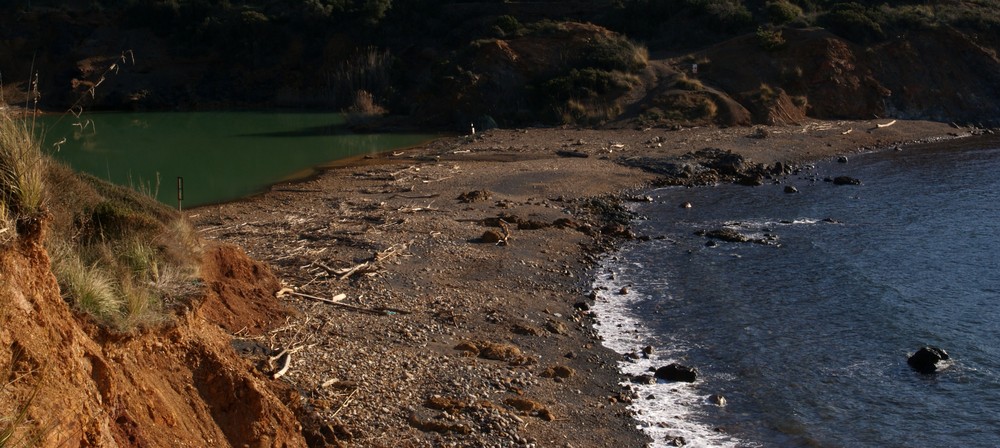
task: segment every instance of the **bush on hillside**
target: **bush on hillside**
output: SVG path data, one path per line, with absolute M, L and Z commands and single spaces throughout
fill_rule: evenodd
M 885 34 L 880 23 L 885 20 L 877 11 L 864 7 L 856 2 L 838 4 L 830 11 L 818 17 L 818 23 L 843 38 L 860 43 L 872 43 L 885 39 Z

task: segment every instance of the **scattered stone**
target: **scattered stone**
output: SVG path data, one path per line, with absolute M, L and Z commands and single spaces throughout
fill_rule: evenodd
M 655 384 L 656 378 L 652 375 L 645 374 L 641 375 L 636 375 L 631 378 L 631 382 L 638 384 Z
M 569 378 L 575 375 L 575 370 L 570 367 L 561 365 L 556 365 L 548 368 L 541 374 L 542 377 L 551 378 Z
M 679 364 L 673 363 L 666 366 L 661 367 L 657 369 L 654 374 L 655 378 L 671 381 L 694 382 L 696 379 L 698 374 L 697 369 Z
M 574 309 L 581 311 L 588 311 L 592 308 L 590 306 L 587 302 L 581 301 L 573 304 Z
M 478 356 L 481 350 L 474 344 L 470 342 L 462 342 L 454 347 L 454 350 L 457 350 L 469 353 L 473 356 Z
M 948 361 L 950 357 L 945 350 L 937 347 L 929 346 L 924 346 L 907 359 L 908 364 L 915 370 L 923 374 L 932 374 L 947 366 L 940 365 L 942 361 Z
M 467 405 L 463 402 L 454 398 L 439 396 L 441 395 L 433 395 L 424 401 L 424 406 L 431 409 L 446 411 L 461 409 Z
M 489 229 L 484 232 L 480 238 L 481 243 L 493 244 L 497 243 L 503 240 L 503 235 L 498 231 L 493 229 Z
M 569 218 L 561 218 L 554 220 L 552 224 L 554 227 L 561 228 L 576 229 L 580 227 L 580 224 L 573 220 Z
M 463 193 L 457 198 L 460 202 L 465 203 L 469 203 L 486 201 L 492 198 L 492 193 L 486 190 L 477 190 Z
M 529 336 L 539 336 L 543 334 L 543 331 L 537 327 L 527 324 L 514 324 L 511 331 L 516 334 L 524 335 Z
M 763 139 L 767 138 L 769 136 L 769 132 L 766 128 L 757 126 L 759 127 L 755 127 L 749 136 L 750 138 Z
M 557 321 L 550 321 L 546 323 L 545 328 L 550 332 L 556 334 L 562 335 L 567 333 L 567 328 L 565 324 L 561 322 Z

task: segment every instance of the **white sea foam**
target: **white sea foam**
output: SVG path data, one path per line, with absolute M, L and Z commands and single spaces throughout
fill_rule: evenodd
M 706 424 L 697 421 L 696 414 L 718 410 L 716 405 L 708 403 L 710 394 L 699 389 L 700 380 L 693 383 L 658 381 L 654 384 L 628 384 L 638 397 L 629 405 L 644 432 L 652 438 L 651 447 L 669 447 L 674 439 L 683 438 L 685 447 L 747 447 L 752 445 L 715 430 Z M 634 306 L 646 298 L 642 291 L 622 290 L 626 283 L 614 261 L 606 258 L 601 264 L 603 272 L 615 275 L 599 275 L 593 285 L 598 294 L 593 307 L 598 323 L 597 328 L 605 346 L 621 354 L 638 353 L 655 338 L 649 329 L 642 326 L 632 313 Z M 654 352 L 647 358 L 640 356 L 632 361 L 626 360 L 619 361 L 619 370 L 626 375 L 650 375 L 652 369 L 678 361 L 684 348 L 683 341 L 672 341 L 654 346 Z

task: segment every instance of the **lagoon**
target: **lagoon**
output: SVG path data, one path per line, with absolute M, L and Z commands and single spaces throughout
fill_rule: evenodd
M 234 200 L 263 191 L 275 183 L 308 176 L 320 166 L 345 158 L 394 150 L 417 145 L 437 136 L 430 134 L 405 133 L 355 134 L 347 129 L 344 115 L 336 113 L 280 112 L 108 112 L 43 117 L 39 122 L 44 133 L 44 148 L 56 159 L 75 169 L 115 183 L 155 194 L 159 201 L 177 206 L 177 177 L 183 178 L 183 207 L 191 207 Z

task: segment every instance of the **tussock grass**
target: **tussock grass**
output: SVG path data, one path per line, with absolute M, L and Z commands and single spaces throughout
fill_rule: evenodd
M 45 195 L 44 174 L 47 160 L 40 149 L 40 139 L 35 137 L 30 120 L 13 116 L 7 113 L 0 113 L 0 201 L 3 205 L 0 211 L 0 218 L 10 221 L 37 217 L 43 210 L 45 203 Z
M 165 320 L 171 306 L 188 300 L 195 289 L 200 259 L 200 247 L 193 229 L 178 213 L 141 192 L 110 184 L 88 175 L 77 174 L 65 166 L 53 164 L 48 174 L 48 182 L 66 193 L 52 199 L 53 231 L 48 245 L 53 261 L 53 268 L 66 299 L 78 309 L 91 315 L 102 324 L 121 331 L 128 331 L 139 326 L 156 324 Z

